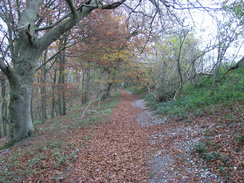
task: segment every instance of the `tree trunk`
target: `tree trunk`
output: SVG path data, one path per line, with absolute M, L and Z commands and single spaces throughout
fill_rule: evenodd
M 112 86 L 113 83 L 111 82 L 109 82 L 106 89 L 105 93 L 102 97 L 102 100 L 104 100 L 108 98 L 109 96 L 110 98 L 110 94 Z
M 7 107 L 6 92 L 6 82 L 4 77 L 0 72 L 0 77 L 1 77 L 3 78 L 0 78 L 1 92 L 2 103 L 1 110 L 2 123 L 0 131 L 0 137 L 6 136 L 7 134 Z
M 65 57 L 64 55 L 60 55 L 60 59 L 59 74 L 59 80 L 58 80 L 60 91 L 58 93 L 59 107 L 59 111 L 60 115 L 64 115 L 66 114 L 66 110 L 65 95 Z
M 9 82 L 10 80 L 10 102 L 9 106 L 10 118 L 11 126 L 12 124 L 11 133 L 12 141 L 19 141 L 33 134 L 34 130 L 33 121 L 32 122 L 31 111 L 31 107 L 32 85 L 32 74 L 26 74 L 25 78 L 20 76 L 15 75 L 10 77 Z
M 15 61 L 12 69 L 7 72 L 7 76 L 9 81 L 10 87 L 10 92 L 9 115 L 9 120 L 11 124 L 11 129 L 10 134 L 12 138 L 10 142 L 17 142 L 23 139 L 32 135 L 34 131 L 34 129 L 31 111 L 32 89 L 32 84 L 34 77 L 35 67 L 38 59 L 40 55 L 40 50 L 34 48 L 28 44 L 24 44 L 25 50 L 22 46 L 22 53 Z
M 42 85 L 41 86 L 41 99 L 40 108 L 41 106 L 40 115 L 40 119 L 43 124 L 45 122 L 47 118 L 46 105 L 46 88 L 45 84 L 46 80 L 46 76 L 47 72 L 46 65 L 44 64 L 41 68 L 41 74 L 40 81 Z M 47 61 L 47 54 L 48 50 L 46 49 L 43 55 L 43 58 L 42 63 L 45 63 Z
M 55 115 L 55 90 L 56 86 L 55 88 L 57 71 L 58 70 L 54 69 L 54 76 L 53 80 L 52 93 L 52 102 L 51 106 L 52 106 L 51 115 L 52 119 Z
M 41 122 L 43 123 L 45 122 L 47 118 L 46 105 L 46 86 L 44 85 L 45 86 L 41 86 Z M 46 81 L 46 68 L 44 65 L 42 69 L 41 72 L 42 70 L 41 82 L 43 85 Z
M 88 94 L 90 82 L 89 70 L 85 70 L 84 68 L 82 78 L 82 104 L 86 104 L 87 103 L 89 99 L 88 98 Z
M 109 96 L 110 98 L 110 93 L 112 88 L 113 82 L 114 81 L 116 77 L 116 73 L 115 72 L 117 71 L 117 67 L 115 66 L 111 69 L 112 68 L 105 69 L 105 71 L 108 76 L 108 80 L 109 80 L 106 87 L 104 95 L 102 96 L 102 100 L 104 100 L 108 98 Z M 113 69 L 115 71 L 110 71 Z
M 174 96 L 173 99 L 176 100 L 176 98 L 180 95 L 181 91 L 183 88 L 183 78 L 181 68 L 181 58 L 183 46 L 187 36 L 189 32 L 187 31 L 182 33 L 184 34 L 182 36 L 184 37 L 180 37 L 180 43 L 179 43 L 180 45 L 179 50 L 176 61 L 177 63 L 177 70 L 179 77 L 180 81 L 178 89 L 177 88 Z
M 59 78 L 58 82 L 60 85 L 59 84 L 60 90 L 60 92 L 58 92 L 59 107 L 59 111 L 60 115 L 66 115 L 66 107 L 65 90 L 65 66 L 66 62 L 65 49 L 59 54 Z M 60 40 L 60 42 L 59 49 L 60 49 L 66 46 L 68 39 L 68 33 L 64 34 Z

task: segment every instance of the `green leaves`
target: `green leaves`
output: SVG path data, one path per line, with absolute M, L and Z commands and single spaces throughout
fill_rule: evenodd
M 237 18 L 242 20 L 242 24 L 243 24 L 244 8 L 244 4 L 242 0 L 237 0 L 233 2 L 234 3 L 228 4 L 228 1 L 225 1 L 222 6 L 224 10 L 225 10 L 234 14 Z

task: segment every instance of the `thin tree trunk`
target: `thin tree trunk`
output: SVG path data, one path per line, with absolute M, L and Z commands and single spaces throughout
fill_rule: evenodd
M 55 115 L 55 90 L 56 86 L 55 88 L 56 81 L 57 75 L 56 77 L 57 73 L 56 69 L 54 69 L 53 85 L 52 88 L 52 102 L 51 107 L 52 105 L 51 115 L 52 119 Z
M 83 70 L 82 83 L 82 104 L 86 104 L 88 101 L 88 93 L 90 81 L 89 76 L 89 70 Z
M 179 95 L 180 95 L 181 91 L 183 88 L 183 77 L 182 75 L 180 61 L 181 61 L 182 49 L 188 33 L 188 31 L 183 33 L 183 38 L 180 38 L 180 46 L 179 51 L 177 57 L 177 69 L 180 80 L 179 86 L 175 93 L 174 98 L 175 101 L 176 99 Z
M 7 134 L 7 107 L 6 92 L 6 81 L 4 77 L 5 76 L 0 75 L 1 76 L 3 77 L 1 79 L 0 77 L 1 93 L 2 102 L 1 111 L 2 109 L 1 113 L 2 117 L 1 115 L 2 120 L 0 132 L 0 137 L 6 136 Z
M 114 83 L 110 82 L 109 82 L 107 86 L 107 88 L 103 97 L 102 98 L 103 100 L 107 99 L 110 95 L 111 90 L 112 88 L 112 84 Z
M 65 48 L 64 51 L 61 52 L 59 56 L 59 78 L 58 82 L 60 85 L 60 92 L 58 92 L 59 107 L 59 111 L 60 115 L 65 115 L 66 113 L 66 107 L 65 90 L 65 67 L 66 61 L 65 52 Z M 60 49 L 66 46 L 68 38 L 68 34 L 66 33 L 60 40 L 59 50 Z
M 174 98 L 175 101 L 176 99 L 179 95 L 180 95 L 181 91 L 183 88 L 183 79 L 181 71 L 180 62 L 180 55 L 177 60 L 177 69 L 180 80 L 179 86 L 175 93 Z
M 42 69 L 41 67 L 41 84 L 42 82 L 41 91 L 41 122 L 43 123 L 45 122 L 47 118 L 46 105 L 46 86 L 44 85 L 46 81 L 46 74 L 47 72 L 46 65 L 43 65 Z M 47 50 L 45 50 L 44 54 L 44 58 L 43 62 L 45 63 L 47 58 Z
M 111 88 L 112 86 L 112 82 L 110 81 L 114 79 L 114 75 L 113 72 L 111 77 L 111 72 L 110 68 L 105 68 L 105 72 L 107 75 L 108 80 L 109 80 L 104 91 L 104 93 L 101 98 L 103 100 L 107 99 L 109 97 Z M 116 66 L 115 69 L 116 71 Z
M 60 91 L 58 93 L 59 107 L 59 111 L 60 115 L 64 115 L 66 114 L 66 110 L 65 95 L 65 59 L 64 55 L 60 55 L 60 59 L 59 74 L 59 80 L 58 80 Z

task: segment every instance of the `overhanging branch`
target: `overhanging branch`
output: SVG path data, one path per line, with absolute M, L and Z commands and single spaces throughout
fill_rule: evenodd
M 39 66 L 35 71 L 35 72 L 39 70 L 45 65 L 57 57 L 60 53 L 66 49 L 71 47 L 75 45 L 75 42 L 74 44 L 67 46 L 66 46 L 62 48 L 53 55 L 46 61 Z
M 81 4 L 81 5 L 75 10 L 78 16 L 78 19 L 73 18 L 75 17 L 69 16 L 69 19 L 60 22 L 56 24 L 46 33 L 39 39 L 40 48 L 44 50 L 45 49 L 53 42 L 56 40 L 63 34 L 69 30 L 74 26 L 82 19 L 92 12 L 92 10 L 99 8 L 98 5 L 98 1 L 96 0 L 90 0 L 89 2 Z M 116 8 L 125 2 L 127 0 L 122 0 L 117 2 L 102 6 L 101 9 L 112 9 Z M 71 15 L 71 13 L 70 11 L 67 15 Z M 72 8 L 73 10 L 71 11 L 74 11 L 74 7 Z
M 41 31 L 45 30 L 50 29 L 62 22 L 64 20 L 68 18 L 71 14 L 71 12 L 68 13 L 54 23 L 44 27 L 37 28 L 35 31 Z
M 122 0 L 111 4 L 105 5 L 103 5 L 101 9 L 114 9 L 118 7 L 123 4 L 126 0 Z
M 71 11 L 71 12 L 75 19 L 79 18 L 78 17 L 77 11 L 75 7 L 75 5 L 74 5 L 72 0 L 66 0 L 67 3 Z

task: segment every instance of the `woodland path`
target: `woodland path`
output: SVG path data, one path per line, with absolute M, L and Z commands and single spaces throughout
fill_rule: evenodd
M 69 133 L 62 133 L 67 140 L 64 147 L 67 151 L 60 151 L 64 155 L 70 151 L 75 152 L 73 157 L 75 161 L 70 161 L 64 166 L 54 168 L 52 164 L 54 158 L 45 158 L 37 164 L 34 176 L 26 177 L 22 183 L 38 182 L 42 183 L 46 182 L 57 183 L 137 183 L 225 183 L 221 178 L 211 172 L 203 161 L 194 154 L 194 146 L 197 141 L 202 139 L 207 128 L 211 129 L 213 124 L 213 120 L 207 116 L 195 119 L 190 122 L 167 120 L 161 117 L 160 118 L 146 107 L 144 101 L 124 90 L 121 90 L 121 102 L 115 107 L 109 121 L 105 121 L 94 126 L 90 125 L 75 129 L 74 127 Z M 37 139 L 41 140 L 45 140 L 45 136 L 37 137 L 19 146 L 29 147 L 31 143 L 35 143 Z M 51 157 L 48 148 L 38 148 L 47 157 Z M 30 157 L 25 157 L 27 163 L 31 161 Z M 243 175 L 240 171 L 238 175 L 239 179 Z M 58 158 L 60 159 L 60 154 L 56 154 Z M 62 139 L 58 133 L 58 139 Z
M 222 182 L 220 178 L 209 171 L 204 166 L 191 156 L 191 152 L 195 143 L 200 137 L 203 132 L 203 128 L 201 128 L 201 123 L 190 124 L 179 122 L 165 122 L 165 119 L 159 118 L 152 112 L 147 109 L 143 100 L 136 97 L 123 90 L 121 95 L 122 100 L 114 110 L 110 122 L 102 125 L 93 132 L 94 135 L 80 154 L 76 163 L 72 165 L 66 173 L 65 177 L 69 177 L 66 182 L 98 182 L 107 183 L 105 182 L 119 183 L 123 182 L 140 183 L 146 182 L 153 183 L 169 183 L 173 182 L 184 183 L 191 183 L 202 182 L 207 183 Z M 203 122 L 206 126 L 207 121 Z
M 202 182 L 207 183 L 222 182 L 217 176 L 211 173 L 207 169 L 199 168 L 199 161 L 197 165 L 191 155 L 191 151 L 194 143 L 198 140 L 203 132 L 200 124 L 190 124 L 176 122 L 166 123 L 164 119 L 157 118 L 155 114 L 147 109 L 143 100 L 138 99 L 123 89 L 121 96 L 122 100 L 114 110 L 110 122 L 102 125 L 98 129 L 94 131 L 94 135 L 80 154 L 75 164 L 71 167 L 69 173 L 64 177 L 68 176 L 68 182 L 98 182 L 107 183 L 105 182 L 119 183 L 123 182 L 140 183 L 146 182 L 153 183 L 168 183 L 172 182 L 185 183 Z
M 73 166 L 68 169 L 73 171 L 68 171 L 65 177 L 69 177 L 66 182 L 82 182 L 86 183 L 93 182 L 99 182 L 103 183 L 110 182 L 117 183 L 127 182 L 140 183 L 147 182 L 148 174 L 147 156 L 148 148 L 147 138 L 144 131 L 136 121 L 137 115 L 140 109 L 133 107 L 131 103 L 135 100 L 134 96 L 130 95 L 127 91 L 123 90 L 122 92 L 121 101 L 114 110 L 110 122 L 102 124 L 98 129 L 94 131 L 94 135 L 79 155 L 78 158 Z

